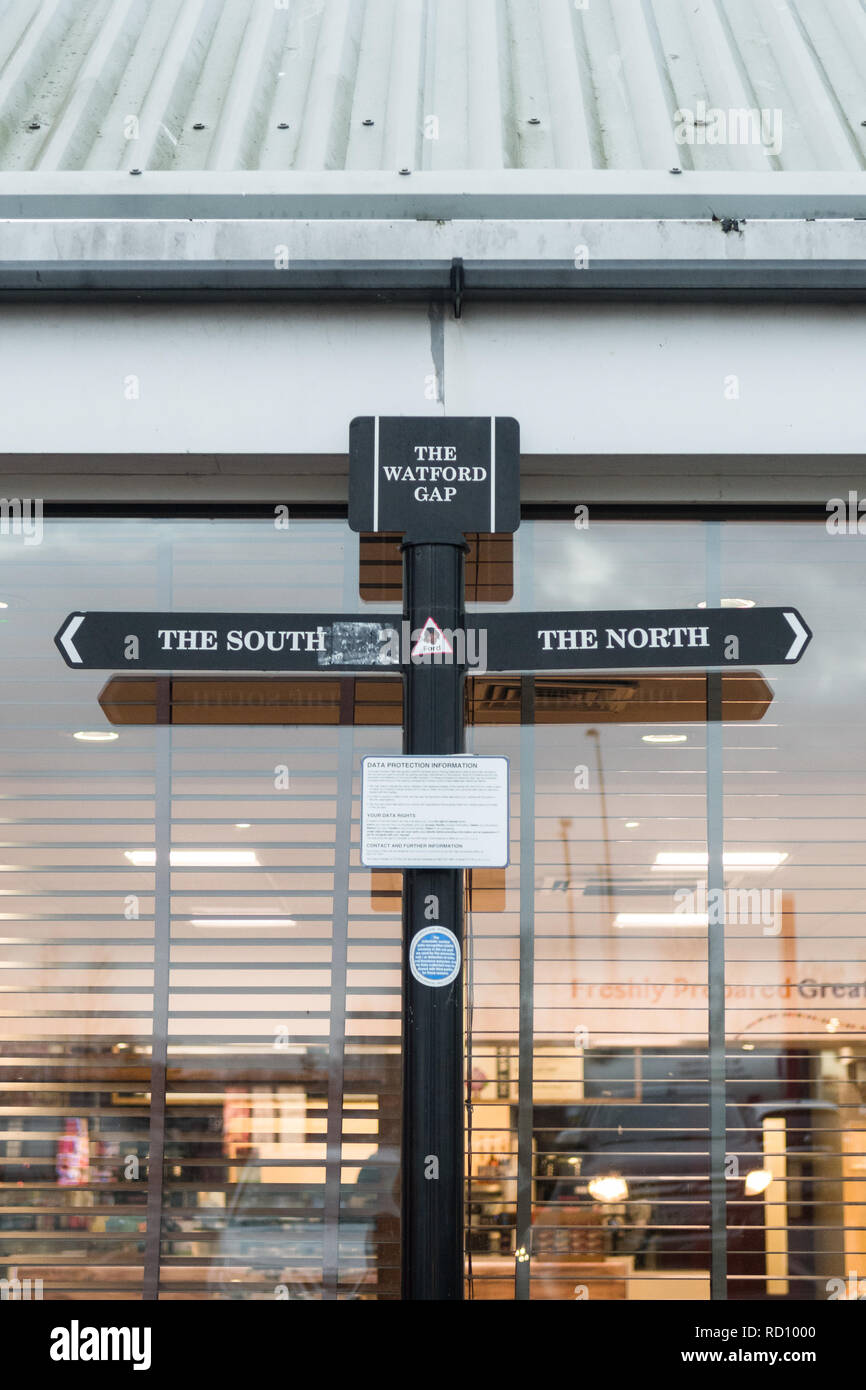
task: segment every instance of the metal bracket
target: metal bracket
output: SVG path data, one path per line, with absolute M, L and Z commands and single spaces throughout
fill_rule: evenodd
M 462 308 L 465 289 L 465 272 L 463 258 L 454 258 L 451 265 L 450 284 L 454 315 L 454 319 L 460 319 L 462 315 Z

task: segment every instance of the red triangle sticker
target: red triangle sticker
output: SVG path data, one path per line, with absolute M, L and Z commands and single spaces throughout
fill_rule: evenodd
M 439 654 L 453 654 L 453 649 L 445 636 L 443 631 L 431 616 L 429 616 L 411 653 L 412 657 Z

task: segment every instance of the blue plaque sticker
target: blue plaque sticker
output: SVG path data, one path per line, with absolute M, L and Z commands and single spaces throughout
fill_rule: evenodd
M 459 973 L 461 961 L 460 945 L 454 933 L 442 926 L 430 926 L 418 931 L 411 941 L 409 952 L 409 962 L 412 975 L 422 984 L 433 987 L 441 987 L 452 983 Z

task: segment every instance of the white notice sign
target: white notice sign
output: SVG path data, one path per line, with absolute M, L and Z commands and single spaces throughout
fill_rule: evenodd
M 401 756 L 368 756 L 362 759 L 361 862 L 366 867 L 401 868 L 445 868 L 504 867 L 508 864 L 509 780 L 508 758 L 470 755 L 440 756 L 405 755 Z

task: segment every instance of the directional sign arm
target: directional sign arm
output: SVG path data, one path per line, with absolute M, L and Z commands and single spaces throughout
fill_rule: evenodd
M 729 668 L 795 663 L 800 659 L 813 635 L 797 610 L 791 608 L 759 607 L 748 609 L 697 609 L 516 613 L 473 613 L 467 620 L 485 634 L 488 671 L 559 671 L 648 669 Z
M 55 642 L 67 665 L 79 670 L 324 672 L 341 670 L 367 672 L 400 666 L 400 615 L 340 614 L 132 613 L 110 612 L 71 613 L 55 636 Z

